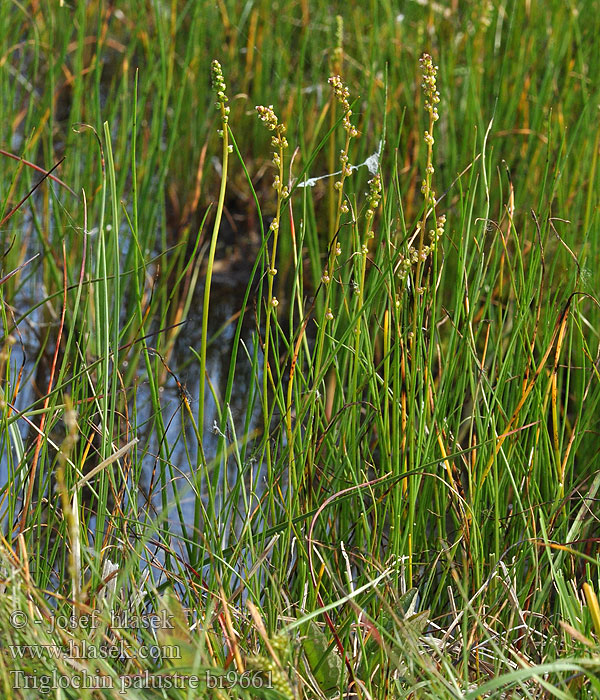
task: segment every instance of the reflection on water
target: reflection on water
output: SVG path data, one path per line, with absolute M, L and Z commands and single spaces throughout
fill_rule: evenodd
M 227 424 L 227 442 L 230 443 L 233 428 L 243 455 L 244 432 L 250 434 L 262 425 L 257 400 L 254 411 L 248 401 L 252 390 L 261 380 L 260 376 L 252 376 L 251 358 L 255 348 L 254 318 L 251 310 L 246 314 L 237 348 L 235 339 L 239 313 L 246 289 L 244 282 L 219 276 L 212 282 L 209 321 L 209 338 L 213 339 L 208 346 L 206 371 L 208 379 L 205 391 L 204 424 L 202 432 L 204 457 L 210 466 L 217 453 L 221 422 L 213 394 L 217 396 L 221 408 L 225 411 L 224 401 L 232 357 L 237 354 L 234 383 L 229 408 L 233 425 Z M 195 494 L 187 482 L 194 476 L 189 473 L 189 465 L 200 464 L 197 438 L 192 421 L 184 406 L 179 384 L 185 388 L 194 420 L 198 417 L 199 363 L 192 350 L 199 354 L 202 340 L 202 305 L 204 289 L 200 286 L 195 293 L 194 301 L 185 327 L 178 337 L 169 365 L 175 376 L 168 376 L 161 392 L 161 405 L 166 431 L 162 454 L 168 453 L 167 472 L 170 467 L 177 482 L 177 491 L 186 495 L 180 500 L 184 524 L 189 528 L 194 525 Z M 159 484 L 159 468 L 156 455 L 161 454 L 161 446 L 155 433 L 150 438 L 148 453 L 144 465 L 144 478 L 142 489 L 145 494 L 152 493 L 151 503 L 156 514 L 162 512 L 163 493 Z M 233 456 L 228 459 L 227 474 L 219 474 L 216 486 L 215 507 L 217 513 L 228 496 L 228 485 L 238 482 L 240 466 Z M 151 405 L 147 387 L 138 389 L 137 425 L 151 424 Z M 174 531 L 179 530 L 177 509 L 172 508 L 168 518 Z M 252 447 L 248 446 L 246 463 L 252 461 Z M 257 469 L 253 477 L 254 487 L 261 476 Z M 202 487 L 202 501 L 207 507 L 207 494 Z M 168 501 L 172 501 L 173 489 L 168 485 Z
M 178 492 L 186 495 L 180 499 L 182 520 L 188 528 L 194 524 L 195 495 L 188 485 L 194 477 L 189 466 L 199 464 L 198 443 L 191 419 L 184 409 L 178 381 L 188 390 L 193 418 L 198 416 L 199 376 L 199 361 L 190 348 L 199 353 L 201 349 L 203 288 L 201 284 L 196 291 L 188 319 L 179 336 L 168 362 L 174 376 L 164 373 L 165 380 L 160 392 L 161 413 L 166 432 L 161 441 L 158 435 L 149 385 L 142 375 L 137 385 L 135 398 L 130 402 L 128 414 L 132 432 L 127 439 L 138 436 L 137 459 L 142 455 L 142 474 L 137 505 L 154 519 L 163 513 L 164 496 L 171 503 L 173 493 L 172 480 L 176 479 Z M 209 382 L 205 391 L 204 425 L 202 432 L 204 454 L 209 465 L 215 459 L 221 422 L 212 392 L 223 406 L 232 355 L 237 354 L 235 377 L 229 408 L 233 424 L 227 426 L 228 434 L 232 427 L 241 446 L 246 432 L 251 432 L 261 424 L 256 414 L 248 410 L 251 386 L 259 385 L 261 376 L 252 376 L 251 357 L 254 351 L 254 317 L 251 309 L 245 317 L 238 347 L 234 347 L 238 315 L 243 303 L 247 280 L 238 274 L 233 278 L 217 274 L 212 282 L 209 321 L 209 339 L 221 331 L 207 349 L 207 374 Z M 47 330 L 45 324 L 57 325 L 40 306 L 19 324 L 19 344 L 12 348 L 10 376 L 15 377 L 23 365 L 23 376 L 15 402 L 16 411 L 26 411 L 45 394 L 49 376 L 47 363 L 38 361 L 41 338 Z M 14 497 L 17 492 L 22 499 L 25 484 L 13 478 L 16 468 L 31 461 L 32 452 L 22 452 L 34 446 L 39 416 L 31 416 L 31 424 L 21 417 L 7 430 L 0 431 L 0 490 L 10 484 L 17 512 L 23 501 Z M 217 489 L 214 506 L 217 511 L 227 496 L 228 484 L 238 481 L 239 467 L 234 458 L 229 457 L 227 475 L 221 474 L 213 486 Z M 33 306 L 32 300 L 41 297 L 37 275 L 33 275 L 20 287 L 18 304 L 23 312 Z M 47 469 L 64 437 L 64 427 L 61 421 L 52 435 L 48 453 L 40 462 L 40 468 Z M 180 516 L 176 509 L 169 509 L 168 519 L 174 532 L 181 532 Z M 86 471 L 93 466 L 95 447 L 91 447 L 86 462 Z M 113 439 L 117 449 L 123 445 L 117 434 Z M 253 457 L 250 445 L 246 455 L 247 463 Z M 93 529 L 95 520 L 92 515 L 87 523 Z M 167 475 L 164 484 L 160 477 L 161 472 Z M 26 478 L 26 469 L 22 469 L 21 479 Z M 162 365 L 156 364 L 163 377 Z M 254 483 L 261 477 L 255 472 Z M 145 372 L 142 361 L 139 372 Z M 81 498 L 87 498 L 84 487 Z M 46 480 L 50 477 L 37 471 Z M 204 504 L 206 495 L 201 487 Z M 54 347 L 52 339 L 47 347 Z M 19 352 L 21 339 L 23 352 Z

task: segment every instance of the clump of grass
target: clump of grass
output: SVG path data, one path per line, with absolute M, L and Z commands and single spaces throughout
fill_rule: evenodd
M 3 141 L 9 124 L 22 123 L 20 148 L 30 161 L 53 161 L 64 125 L 55 107 L 94 128 L 79 127 L 60 178 L 82 196 L 44 186 L 20 208 L 30 167 L 16 161 L 3 204 L 11 229 L 0 286 L 3 322 L 0 453 L 7 472 L 2 502 L 0 630 L 8 651 L 0 666 L 6 696 L 37 698 L 42 675 L 61 697 L 119 697 L 122 683 L 130 696 L 337 697 L 570 697 L 598 693 L 598 573 L 593 505 L 599 493 L 594 422 L 598 404 L 595 195 L 597 142 L 590 110 L 597 59 L 585 46 L 596 19 L 582 3 L 579 18 L 557 3 L 544 8 L 481 2 L 463 15 L 438 5 L 406 7 L 406 18 L 376 7 L 374 32 L 353 32 L 367 16 L 358 7 L 335 22 L 329 98 L 319 100 L 317 87 L 327 87 L 318 26 L 330 31 L 329 8 L 299 5 L 295 24 L 273 16 L 273 30 L 257 5 L 236 18 L 226 5 L 170 7 L 107 9 L 95 3 L 77 6 L 74 30 L 57 8 L 1 9 L 3 57 L 18 56 L 17 74 L 45 87 L 41 99 L 0 121 Z M 214 335 L 208 316 L 217 303 L 213 274 L 226 219 L 235 225 L 234 201 L 251 203 L 261 238 L 238 312 Z M 249 93 L 259 112 L 272 137 L 275 197 L 258 187 L 264 139 L 246 113 Z M 204 47 L 217 48 L 216 21 L 228 33 L 223 62 L 211 65 L 218 105 L 216 129 Z M 61 57 L 41 66 L 39 37 L 51 26 Z M 232 330 L 231 353 L 215 372 L 208 351 Z M 114 615 L 159 616 L 158 627 L 114 623 Z M 5 105 L 21 104 L 22 80 L 2 85 Z M 301 46 L 297 65 L 277 47 L 294 36 Z M 32 42 L 13 48 L 5 38 L 27 26 Z M 195 216 L 211 190 L 219 194 L 215 212 Z M 383 139 L 375 173 L 360 167 Z M 123 649 L 114 659 L 72 652 Z M 219 166 L 210 157 L 218 128 L 222 138 Z M 429 53 L 416 60 L 427 40 L 440 62 L 439 76 Z M 559 19 L 566 29 L 561 41 L 545 33 Z M 107 684 L 82 691 L 74 683 L 87 677 Z M 563 220 L 569 215 L 585 230 L 583 240 Z M 30 257 L 36 245 L 45 252 L 35 272 Z M 141 56 L 153 67 L 131 80 Z M 531 50 L 542 38 L 549 50 L 542 58 Z M 106 55 L 119 70 L 106 74 Z M 204 278 L 201 303 L 193 294 Z M 564 135 L 565 119 L 578 127 Z

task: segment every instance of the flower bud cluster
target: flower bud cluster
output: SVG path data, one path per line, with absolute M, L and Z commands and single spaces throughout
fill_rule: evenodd
M 381 178 L 379 174 L 376 174 L 372 179 L 368 181 L 369 191 L 366 195 L 368 198 L 368 206 L 366 215 L 367 221 L 372 219 L 381 199 Z
M 216 107 L 221 110 L 223 124 L 227 124 L 230 111 L 230 107 L 227 105 L 228 99 L 226 93 L 226 84 L 223 75 L 221 65 L 218 60 L 212 60 L 211 69 L 212 88 L 216 92 L 217 98 Z M 221 131 L 218 133 L 222 136 L 223 132 Z
M 285 136 L 286 129 L 285 125 L 279 122 L 272 105 L 266 106 L 257 106 L 256 110 L 260 119 L 265 125 L 269 131 L 275 132 L 272 137 L 271 142 L 271 146 L 275 149 L 273 153 L 272 161 L 279 173 L 281 170 L 283 152 L 288 146 L 288 142 Z M 274 178 L 273 187 L 282 197 L 286 197 L 289 193 L 288 187 L 283 185 L 279 174 Z
M 280 124 L 273 108 L 273 104 L 267 107 L 263 106 L 257 106 L 256 110 L 261 120 L 266 126 L 268 130 L 276 132 L 272 138 L 271 144 L 275 149 L 282 150 L 288 147 L 288 143 L 285 137 L 286 128 L 284 124 Z M 275 154 L 274 159 L 279 157 L 279 154 Z M 277 161 L 276 165 L 280 165 Z
M 440 97 L 436 85 L 436 79 L 438 67 L 434 65 L 431 56 L 425 53 L 420 60 L 421 67 L 423 74 L 423 79 L 422 88 L 425 94 L 425 107 L 434 122 L 438 120 L 439 116 L 436 105 L 440 102 Z
M 350 118 L 352 115 L 352 111 L 348 100 L 349 94 L 348 88 L 344 85 L 340 76 L 336 75 L 329 78 L 328 82 L 333 88 L 335 96 L 338 101 L 341 105 L 344 113 L 343 122 L 343 126 L 349 137 L 356 137 L 359 133 L 351 123 Z

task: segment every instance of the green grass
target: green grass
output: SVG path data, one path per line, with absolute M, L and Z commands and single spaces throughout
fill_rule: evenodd
M 334 3 L 148 2 L 63 4 L 37 1 L 0 3 L 1 379 L 0 463 L 1 681 L 5 697 L 137 697 L 381 698 L 600 697 L 600 627 L 598 551 L 599 255 L 598 192 L 600 21 L 594 2 Z M 437 66 L 438 122 L 428 113 L 419 58 L 428 52 Z M 383 141 L 376 178 L 366 164 L 302 187 L 303 181 L 374 160 Z M 227 88 L 218 97 L 211 86 L 211 62 L 218 59 Z M 339 73 L 349 94 L 338 99 L 327 78 Z M 235 276 L 236 294 L 221 283 Z

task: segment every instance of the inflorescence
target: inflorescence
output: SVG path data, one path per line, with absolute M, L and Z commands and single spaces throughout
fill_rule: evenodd
M 350 140 L 358 135 L 358 131 L 351 122 L 352 110 L 348 99 L 350 94 L 348 89 L 339 75 L 334 75 L 327 80 L 332 87 L 335 97 L 341 106 L 343 111 L 343 127 L 346 132 L 346 140 L 345 147 L 340 151 L 341 177 L 334 183 L 334 187 L 338 192 L 338 215 L 350 211 L 347 203 L 342 199 L 343 193 L 344 180 L 352 174 L 352 167 L 349 163 L 349 152 Z M 328 285 L 331 279 L 331 272 L 335 258 L 341 254 L 341 246 L 337 240 L 335 246 L 332 250 L 327 264 L 321 278 L 322 284 Z M 329 320 L 334 317 L 333 316 L 330 308 L 324 317 Z
M 268 130 L 275 132 L 271 140 L 271 144 L 274 150 L 272 161 L 278 172 L 280 171 L 282 153 L 289 146 L 285 136 L 286 128 L 284 124 L 279 123 L 272 104 L 267 107 L 263 106 L 257 106 L 256 110 L 261 120 L 266 126 Z M 279 175 L 277 175 L 272 185 L 281 197 L 285 197 L 289 194 L 287 186 L 283 186 Z
M 417 225 L 415 236 L 419 241 L 419 247 L 410 246 L 406 255 L 402 254 L 399 256 L 398 273 L 401 280 L 405 279 L 413 264 L 422 265 L 433 251 L 443 234 L 446 221 L 446 215 L 435 217 L 436 194 L 432 187 L 433 164 L 434 126 L 439 117 L 437 106 L 441 100 L 437 87 L 436 79 L 438 67 L 434 65 L 430 54 L 423 54 L 420 60 L 421 69 L 423 74 L 423 81 L 421 85 L 425 96 L 425 108 L 429 115 L 429 127 L 424 134 L 424 140 L 427 146 L 427 161 L 425 171 L 425 177 L 422 181 L 421 190 L 425 200 L 425 212 L 422 221 Z M 428 230 L 428 243 L 424 245 L 423 234 L 430 212 L 434 212 L 435 222 L 435 228 Z
M 339 75 L 336 75 L 329 78 L 328 81 L 333 88 L 335 96 L 338 101 L 341 105 L 344 113 L 343 122 L 343 126 L 350 137 L 356 137 L 359 133 L 351 123 L 350 118 L 352 115 L 352 111 L 348 99 L 350 93 Z
M 227 127 L 229 118 L 230 108 L 228 104 L 228 98 L 226 94 L 226 85 L 222 71 L 222 67 L 218 60 L 214 59 L 211 65 L 211 71 L 212 87 L 215 92 L 217 97 L 216 108 L 220 110 L 223 128 L 217 132 L 222 139 L 224 136 L 224 131 Z M 228 144 L 228 152 L 233 152 L 233 146 Z

